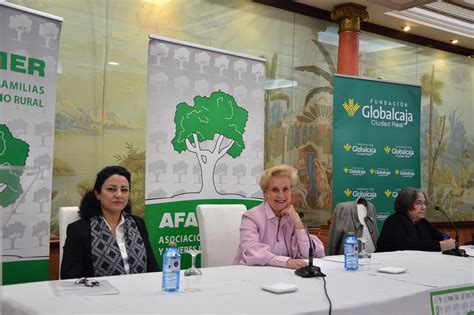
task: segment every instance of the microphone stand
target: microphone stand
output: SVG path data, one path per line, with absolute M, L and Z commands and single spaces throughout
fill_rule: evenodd
M 455 231 L 455 248 L 450 250 L 443 251 L 442 253 L 448 255 L 452 255 L 462 257 L 469 257 L 466 252 L 465 250 L 459 248 L 459 234 L 456 226 L 450 218 L 447 213 L 438 206 L 435 206 L 435 210 L 436 210 L 444 214 L 454 229 Z
M 314 250 L 313 243 L 310 237 L 309 231 L 308 230 L 306 224 L 304 224 L 304 228 L 306 233 L 308 237 L 309 243 L 310 245 L 308 259 L 308 265 L 295 270 L 295 274 L 303 278 L 325 277 L 326 275 L 320 271 L 322 270 L 317 266 L 313 266 Z M 302 212 L 298 214 L 302 220 L 304 217 L 304 213 Z

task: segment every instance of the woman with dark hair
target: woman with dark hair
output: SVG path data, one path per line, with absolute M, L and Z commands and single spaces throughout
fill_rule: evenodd
M 404 250 L 439 251 L 449 250 L 455 248 L 455 241 L 452 239 L 445 239 L 441 233 L 428 221 L 425 218 L 427 206 L 429 205 L 425 194 L 422 190 L 413 188 L 403 188 L 399 193 L 394 203 L 394 207 L 395 213 L 391 215 L 385 220 L 381 233 L 377 242 L 376 252 Z
M 118 166 L 107 166 L 98 173 L 96 179 L 93 190 L 86 193 L 81 201 L 79 214 L 82 219 L 68 225 L 61 267 L 61 278 L 66 279 L 84 277 L 95 277 L 148 272 L 159 271 L 159 267 L 153 254 L 144 222 L 142 218 L 132 215 L 129 197 L 131 186 L 131 175 L 125 168 Z

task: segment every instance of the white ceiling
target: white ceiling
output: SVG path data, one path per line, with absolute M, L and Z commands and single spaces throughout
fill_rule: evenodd
M 474 0 L 374 0 L 294 0 L 296 2 L 327 11 L 331 11 L 335 6 L 351 2 L 366 6 L 369 14 L 369 19 L 367 22 L 400 31 L 403 25 L 411 25 L 410 33 L 416 35 L 435 40 L 449 44 L 451 39 L 459 39 L 458 46 L 464 47 L 470 49 L 474 49 Z

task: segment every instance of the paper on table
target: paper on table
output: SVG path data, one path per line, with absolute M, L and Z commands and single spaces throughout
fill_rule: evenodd
M 398 267 L 386 266 L 388 267 L 379 268 L 378 271 L 384 273 L 397 274 L 402 273 L 407 271 L 407 269 Z
M 83 284 L 76 284 L 75 280 L 69 281 L 62 281 L 54 281 L 50 282 L 51 289 L 56 296 L 84 296 L 107 295 L 117 295 L 120 293 L 118 289 L 113 286 L 106 280 L 99 280 L 99 286 L 88 287 Z
M 271 285 L 267 286 L 263 286 L 262 289 L 263 290 L 278 294 L 282 293 L 286 293 L 293 292 L 297 290 L 297 286 L 292 284 L 282 283 L 278 283 Z

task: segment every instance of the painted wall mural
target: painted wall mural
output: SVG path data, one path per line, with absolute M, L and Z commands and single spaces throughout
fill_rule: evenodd
M 325 223 L 331 214 L 332 182 L 332 80 L 337 58 L 337 26 L 331 23 L 244 0 L 234 1 L 208 0 L 145 1 L 123 0 L 118 2 L 82 1 L 22 0 L 15 0 L 11 2 L 64 17 L 58 69 L 58 89 L 53 170 L 52 235 L 57 231 L 57 209 L 61 206 L 77 205 L 83 192 L 89 187 L 97 171 L 105 165 L 121 163 L 132 170 L 134 211 L 143 214 L 144 193 L 147 90 L 147 55 L 148 33 L 255 56 L 267 58 L 264 157 L 265 167 L 280 163 L 287 163 L 298 167 L 301 182 L 295 191 L 295 204 L 304 211 L 309 224 L 315 227 Z M 474 98 L 474 60 L 437 50 L 362 32 L 361 37 L 361 74 L 368 77 L 423 85 L 421 128 L 422 188 L 429 190 L 434 202 L 445 208 L 455 220 L 473 220 L 474 194 L 474 127 L 472 123 Z M 217 165 L 215 181 L 224 181 L 234 170 Z M 163 144 L 172 140 L 171 136 L 156 133 L 156 151 L 161 150 Z M 155 176 L 160 180 L 172 166 L 157 162 Z M 441 215 L 432 211 L 427 216 L 431 221 L 446 221 Z M 165 77 L 155 77 L 161 89 L 167 89 Z M 207 57 L 202 55 L 197 62 L 206 67 Z M 249 170 L 257 178 L 261 170 Z M 167 53 L 157 49 L 157 57 Z M 22 123 L 18 120 L 17 127 L 21 130 Z

